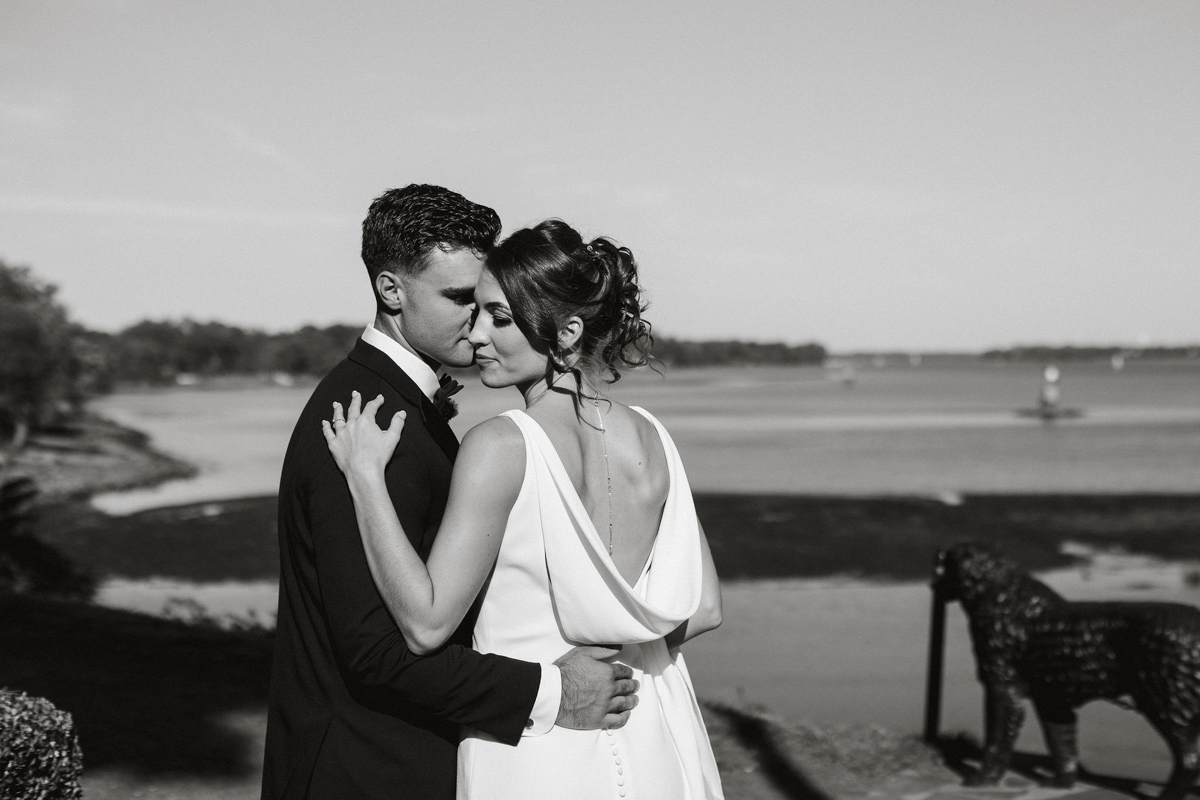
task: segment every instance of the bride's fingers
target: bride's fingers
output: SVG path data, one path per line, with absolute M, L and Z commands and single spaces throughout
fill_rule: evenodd
M 343 408 L 339 401 L 332 404 L 333 408 L 333 418 L 332 422 L 335 423 L 339 421 L 345 422 L 345 417 Z
M 336 440 L 337 437 L 330 422 L 326 420 L 321 420 L 321 426 L 323 435 L 329 445 L 332 446 Z
M 406 417 L 406 411 L 398 411 L 393 415 L 387 428 L 382 431 L 384 438 L 384 444 L 389 454 L 394 452 L 399 443 L 404 426 Z
M 350 404 L 347 415 L 347 423 L 358 418 L 361 412 L 361 395 L 356 391 L 352 391 L 352 395 Z
M 362 410 L 362 415 L 368 420 L 372 421 L 376 420 L 378 412 L 384 401 L 383 395 L 379 394 L 365 405 Z
M 393 435 L 398 442 L 406 420 L 406 413 L 403 409 L 395 413 L 392 417 L 388 427 L 384 432 L 390 435 Z

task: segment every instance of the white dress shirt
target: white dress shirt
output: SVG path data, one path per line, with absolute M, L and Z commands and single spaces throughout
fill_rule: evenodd
M 373 324 L 366 327 L 361 337 L 362 341 L 386 354 L 417 386 L 428 399 L 432 400 L 440 386 L 437 374 L 425 361 L 376 328 Z M 560 708 L 561 698 L 561 673 L 559 668 L 552 664 L 541 664 L 541 670 L 539 690 L 523 735 L 541 735 L 553 728 Z
M 435 372 L 425 361 L 373 326 L 368 324 L 361 337 L 364 342 L 382 351 L 413 381 L 427 398 L 432 400 L 439 387 L 439 380 Z

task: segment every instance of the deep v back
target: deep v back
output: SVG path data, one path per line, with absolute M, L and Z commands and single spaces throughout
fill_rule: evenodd
M 591 524 L 591 529 L 601 542 L 607 542 L 612 532 L 619 543 L 610 553 L 615 567 L 629 585 L 635 585 L 650 563 L 661 526 L 666 500 L 670 493 L 670 477 L 663 434 L 648 413 L 631 406 L 635 418 L 650 425 L 649 436 L 638 430 L 632 435 L 645 439 L 636 460 L 640 467 L 636 476 L 622 475 L 621 463 L 629 461 L 629 453 L 622 451 L 619 444 L 611 439 L 601 445 L 607 453 L 604 475 L 588 474 L 586 464 L 580 464 L 582 482 L 574 479 L 561 450 L 548 431 L 538 420 L 527 414 L 543 447 L 546 457 L 573 489 L 573 497 L 566 497 Z M 587 486 L 597 487 L 590 498 L 585 495 L 581 482 Z M 580 462 L 587 462 L 580 444 Z M 612 480 L 610 497 L 606 496 L 610 489 L 607 480 Z M 610 532 L 610 518 L 616 531 Z

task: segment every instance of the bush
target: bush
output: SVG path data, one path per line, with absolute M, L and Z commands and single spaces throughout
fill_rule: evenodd
M 47 700 L 8 690 L 0 690 L 0 796 L 9 800 L 63 800 L 82 798 L 82 790 L 79 781 L 82 771 L 82 753 L 70 714 L 60 710 Z

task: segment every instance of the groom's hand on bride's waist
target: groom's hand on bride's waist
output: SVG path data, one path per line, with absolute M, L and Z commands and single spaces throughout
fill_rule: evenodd
M 637 704 L 638 682 L 632 678 L 633 672 L 627 665 L 606 663 L 603 659 L 611 658 L 620 652 L 619 648 L 588 646 L 574 648 L 553 663 L 560 668 L 562 683 L 562 698 L 556 724 L 562 727 L 585 730 L 622 727 L 628 720 L 630 712 Z

